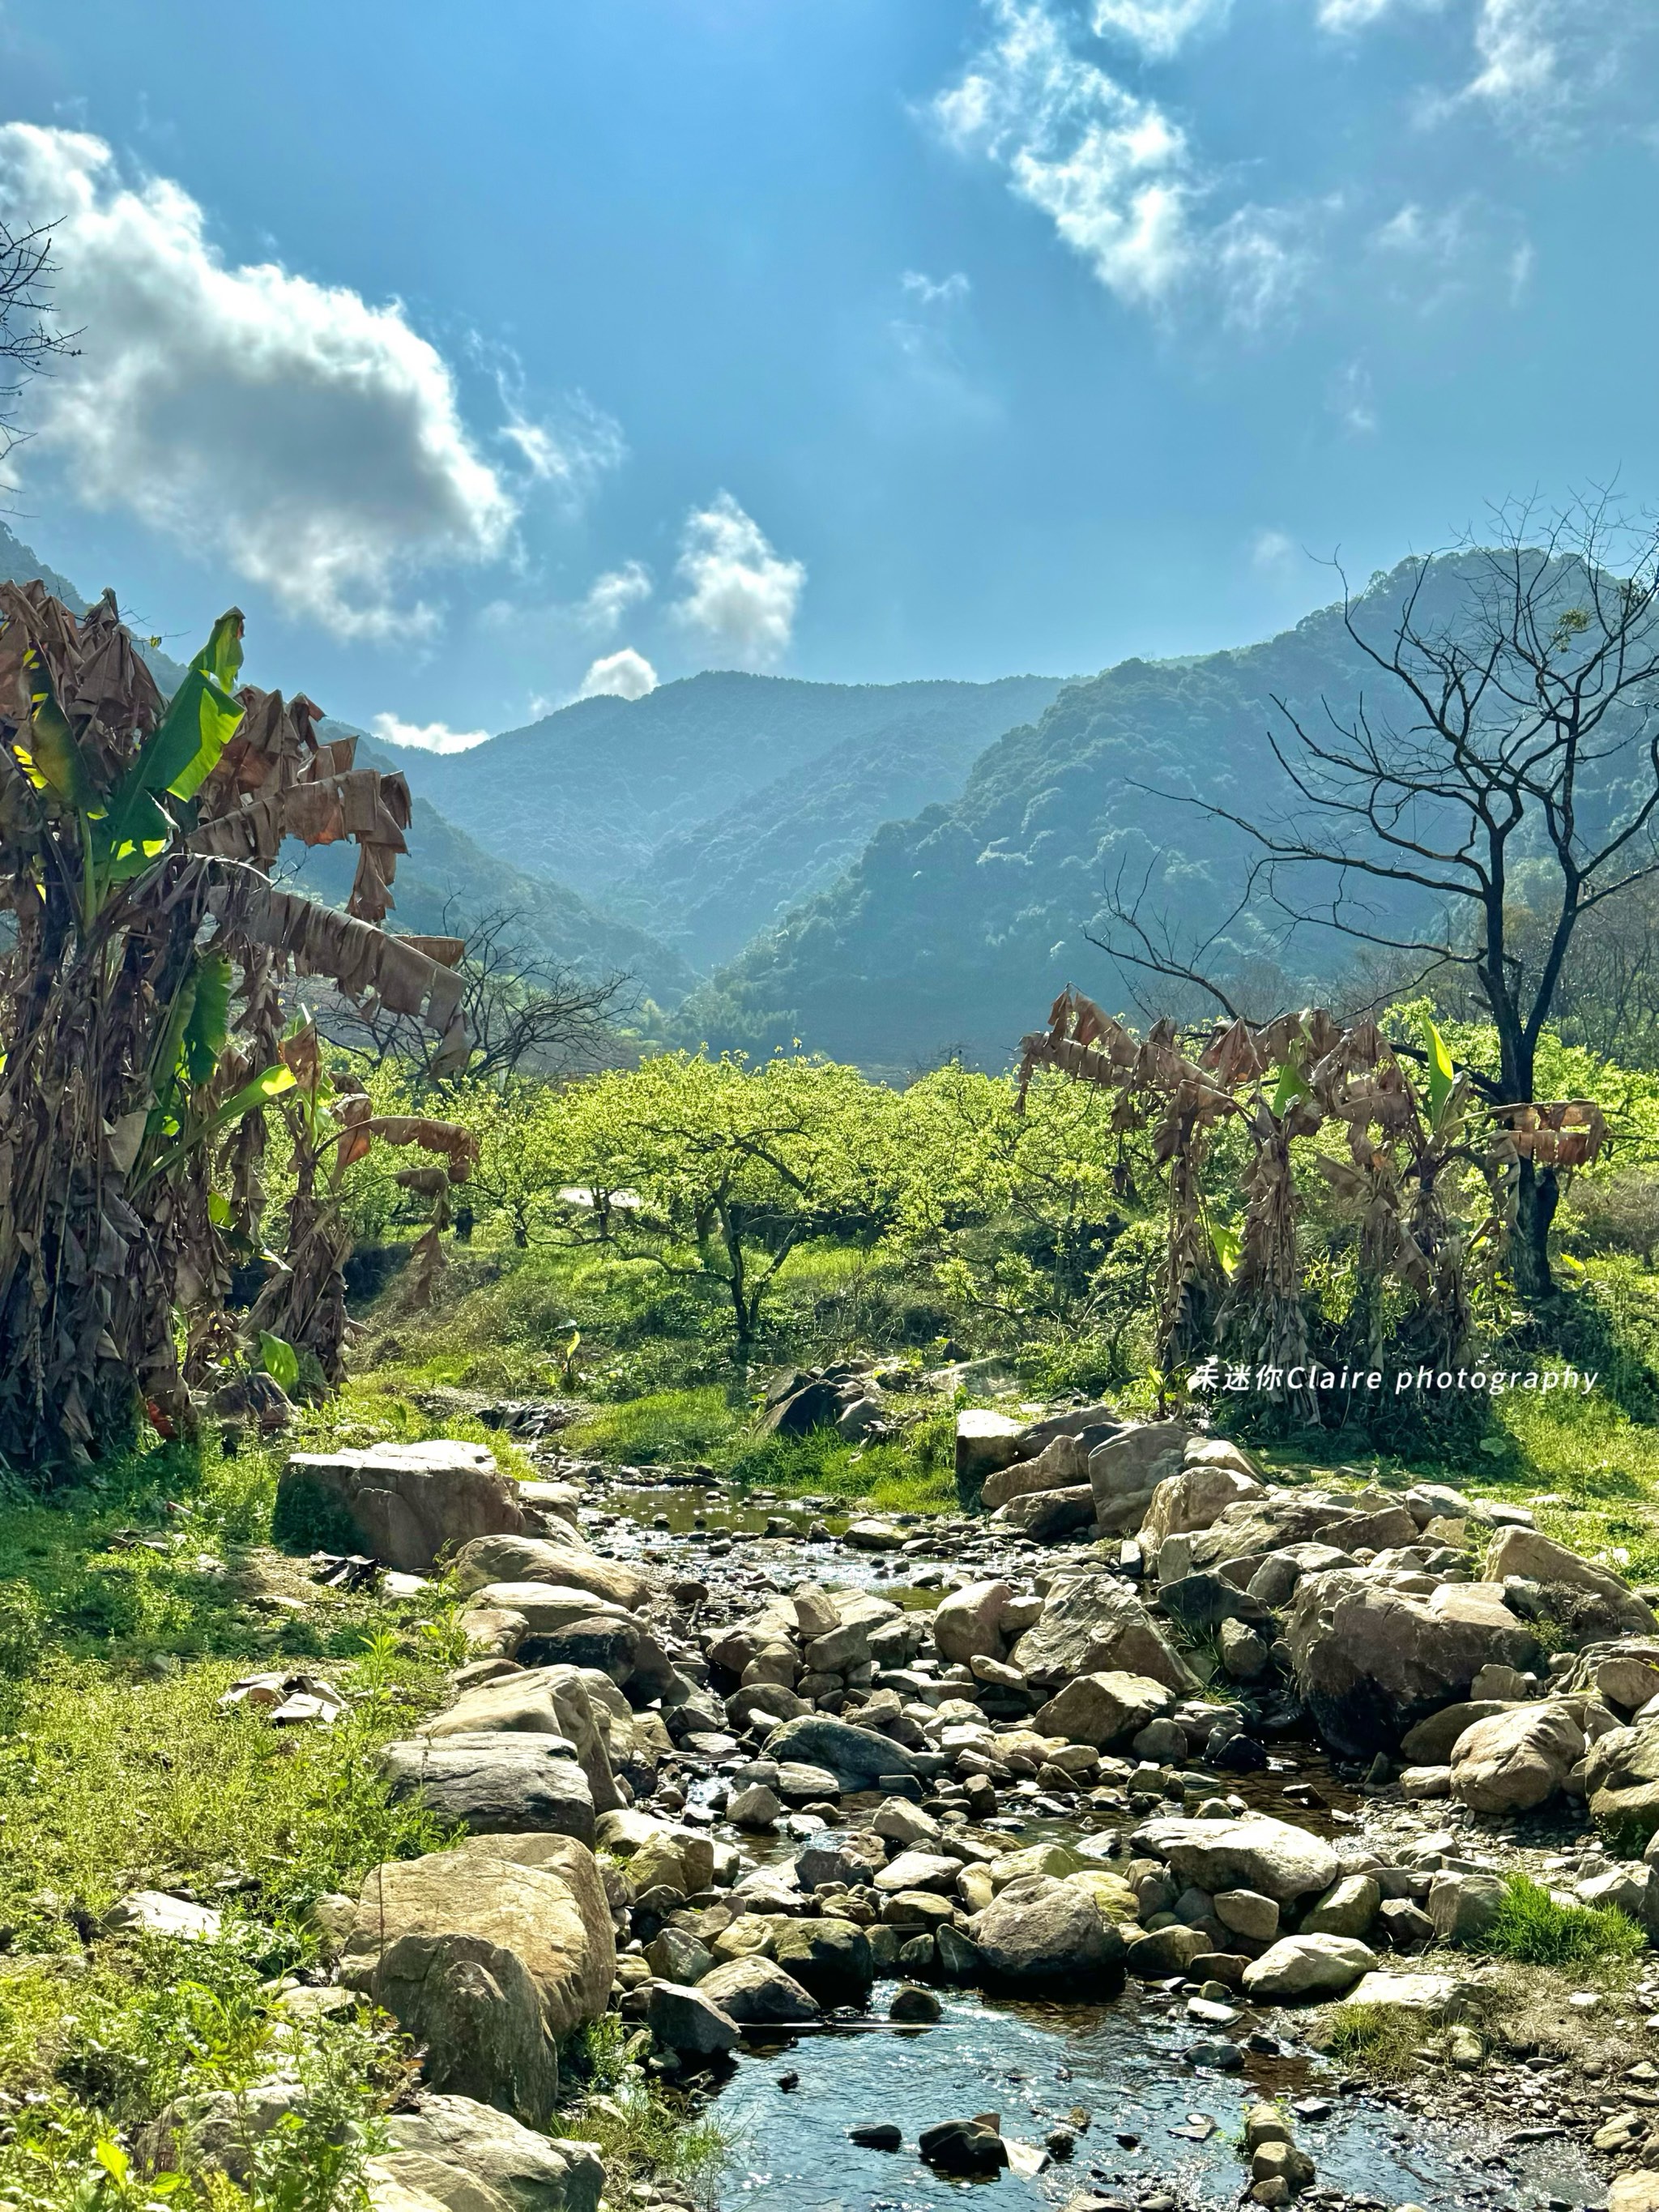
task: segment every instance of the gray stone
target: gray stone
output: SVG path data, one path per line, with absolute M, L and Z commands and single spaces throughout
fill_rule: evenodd
M 787 1719 L 767 1737 L 766 1755 L 779 1761 L 797 1760 L 824 1766 L 836 1774 L 845 1790 L 866 1790 L 878 1784 L 883 1777 L 915 1771 L 912 1754 L 884 1735 L 822 1715 L 805 1715 Z
M 1090 1485 L 1085 1484 L 1018 1497 L 1000 1508 L 992 1515 L 992 1522 L 1037 1542 L 1048 1542 L 1092 1526 L 1096 1518 L 1096 1499 Z
M 702 1993 L 738 2025 L 797 2024 L 821 2017 L 821 2007 L 803 1985 L 774 1960 L 751 1955 L 717 1966 L 696 1984 Z
M 222 1915 L 215 1909 L 156 1890 L 139 1890 L 127 1893 L 105 1913 L 102 1925 L 110 1931 L 132 1930 L 177 1939 L 216 1941 L 222 1928 Z
M 1437 1939 L 1443 1942 L 1467 1946 L 1479 1942 L 1488 1932 L 1506 1897 L 1505 1885 L 1498 1876 L 1483 1873 L 1441 1872 L 1433 1875 L 1429 1890 L 1428 1910 Z
M 1226 1890 L 1247 1889 L 1280 1902 L 1328 1887 L 1340 1871 L 1336 1853 L 1330 1843 L 1306 1831 L 1265 1815 L 1252 1815 L 1236 1820 L 1212 1820 L 1173 1817 L 1153 1820 L 1135 1831 L 1132 1839 L 1136 1849 L 1165 1860 L 1180 1876 L 1212 1894 Z
M 1213 1899 L 1214 1915 L 1223 1926 L 1253 1941 L 1267 1943 L 1278 1936 L 1279 1923 L 1279 1905 L 1275 1900 L 1248 1888 L 1223 1889 Z
M 595 1810 L 590 1782 L 562 1739 L 546 1739 L 532 1734 L 483 1733 L 450 1736 L 435 1741 L 423 1738 L 388 1744 L 380 1753 L 380 1766 L 394 1802 L 411 1796 L 442 1817 L 460 1821 L 474 1834 L 511 1834 L 545 1831 L 571 1837 L 591 1846 L 595 1838 Z
M 519 1533 L 526 1524 L 514 1482 L 499 1470 L 487 1447 L 444 1438 L 419 1443 L 386 1443 L 331 1453 L 294 1453 L 279 1475 L 274 1522 L 277 1529 L 309 1530 L 319 1518 L 335 1515 L 349 1522 L 364 1550 L 393 1569 L 425 1575 L 441 1555 L 481 1536 Z
M 1009 1883 L 988 1908 L 973 1917 L 969 1930 L 988 1979 L 1024 1987 L 1064 1984 L 1084 1988 L 1124 1957 L 1123 1939 L 1088 1893 L 1065 1881 L 1038 1874 Z
M 393 2112 L 384 2122 L 390 2147 L 368 2166 L 371 2206 L 386 2207 L 388 2184 L 450 2208 L 450 2212 L 596 2212 L 605 2179 L 604 2168 L 592 2144 L 547 2137 L 471 2097 L 423 2094 L 416 2110 Z
M 1000 1657 L 1004 1645 L 1000 1626 L 1005 1607 L 1013 1595 L 1011 1585 L 1003 1580 L 974 1581 L 945 1596 L 932 1615 L 933 1640 L 940 1659 L 950 1664 L 968 1664 L 976 1656 Z
M 493 1583 L 522 1582 L 585 1589 L 634 1613 L 651 1597 L 656 1583 L 649 1574 L 617 1560 L 603 1559 L 574 1547 L 524 1535 L 483 1535 L 465 1545 L 456 1557 L 453 1571 L 456 1586 L 465 1595 Z
M 1175 1694 L 1164 1682 L 1122 1671 L 1082 1674 L 1066 1684 L 1034 1717 L 1033 1726 L 1041 1733 L 1101 1749 L 1115 1745 L 1154 1720 L 1169 1713 Z
M 1521 1705 L 1474 1723 L 1457 1738 L 1450 1754 L 1450 1795 L 1477 1811 L 1491 1813 L 1530 1809 L 1557 1796 L 1585 1753 L 1585 1736 L 1567 1700 Z
M 1303 1914 L 1299 1925 L 1300 1933 L 1362 1937 L 1368 1934 L 1376 1917 L 1382 1899 L 1378 1882 L 1367 1874 L 1343 1875 Z
M 1084 1674 L 1127 1672 L 1147 1676 L 1184 1695 L 1197 1688 L 1195 1679 L 1134 1594 L 1115 1577 L 1103 1571 L 1057 1574 L 1050 1588 L 1041 1619 L 1019 1640 L 1010 1656 L 1033 1683 L 1055 1686 Z
M 1659 1632 L 1659 1618 L 1615 1573 L 1587 1562 L 1565 1547 L 1528 1528 L 1512 1527 L 1501 1529 L 1488 1550 L 1485 1571 L 1489 1580 L 1499 1583 L 1512 1576 L 1551 1586 L 1583 1591 L 1599 1601 L 1607 1619 L 1603 1633 L 1626 1632 L 1649 1636 Z
M 738 2022 L 701 1990 L 663 1981 L 652 1984 L 647 2000 L 647 2025 L 655 2041 L 684 2057 L 708 2058 L 728 2051 L 741 2039 Z
M 1401 1756 L 1407 1763 L 1431 1766 L 1449 1764 L 1453 1747 L 1465 1730 L 1475 1723 L 1510 1709 L 1509 1701 L 1496 1699 L 1468 1699 L 1445 1706 L 1406 1731 L 1400 1744 Z
M 1353 1938 L 1326 1933 L 1282 1937 L 1246 1968 L 1243 1980 L 1246 1995 L 1257 2001 L 1282 2002 L 1292 1999 L 1341 1996 L 1376 1963 L 1375 1954 L 1367 1945 Z

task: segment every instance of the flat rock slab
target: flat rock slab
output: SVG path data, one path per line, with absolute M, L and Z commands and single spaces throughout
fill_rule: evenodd
M 1228 1820 L 1205 1820 L 1176 1816 L 1150 1821 L 1133 1832 L 1134 1846 L 1166 1861 L 1183 1878 L 1212 1895 L 1218 1891 L 1247 1890 L 1279 1903 L 1330 1887 L 1340 1871 L 1334 1847 L 1309 1832 L 1265 1815 Z
M 444 1438 L 420 1443 L 380 1443 L 356 1451 L 291 1454 L 279 1476 L 273 1527 L 291 1539 L 319 1540 L 326 1521 L 348 1523 L 366 1551 L 391 1568 L 418 1574 L 428 1573 L 441 1555 L 482 1536 L 521 1532 L 526 1522 L 515 1485 L 501 1471 L 486 1447 Z
M 474 1834 L 507 1834 L 547 1832 L 571 1837 L 592 1847 L 596 1833 L 592 1790 L 579 1763 L 553 1739 L 532 1734 L 502 1732 L 405 1741 L 386 1746 L 381 1765 L 394 1801 L 415 1796 L 432 1812 L 461 1821 Z

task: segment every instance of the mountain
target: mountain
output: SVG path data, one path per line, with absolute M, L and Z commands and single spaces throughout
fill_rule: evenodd
M 586 896 L 619 903 L 658 933 L 670 933 L 696 964 L 733 951 L 784 901 L 799 898 L 834 877 L 889 813 L 912 811 L 921 799 L 952 799 L 969 762 L 997 734 L 1046 707 L 1060 686 L 1057 678 L 1016 678 L 981 685 L 946 680 L 848 687 L 724 671 L 665 684 L 640 700 L 585 699 L 459 755 L 399 754 L 399 763 L 442 811 L 484 847 L 518 866 L 553 872 Z
M 421 788 L 427 755 L 404 752 L 398 758 L 348 724 L 326 720 L 320 726 L 325 737 L 356 736 L 360 764 L 391 769 L 411 763 L 412 827 L 395 877 L 392 927 L 405 933 L 444 933 L 462 929 L 466 921 L 506 910 L 514 918 L 511 934 L 540 961 L 596 978 L 624 972 L 638 989 L 667 1008 L 678 1005 L 695 980 L 684 958 L 635 925 L 598 912 L 568 886 L 510 864 L 485 851 L 441 813 Z M 355 847 L 343 843 L 313 848 L 294 846 L 289 875 L 314 896 L 342 906 L 349 892 L 356 860 Z M 89 604 L 70 580 L 45 563 L 3 524 L 0 524 L 0 577 L 15 580 L 39 580 L 78 614 Z M 137 647 L 164 691 L 171 692 L 184 678 L 185 668 L 140 639 Z
M 684 1038 L 763 1050 L 799 1036 L 810 1048 L 899 1073 L 955 1054 L 1001 1066 L 1069 980 L 1113 1010 L 1132 1008 L 1139 980 L 1089 941 L 1106 933 L 1105 890 L 1121 875 L 1133 887 L 1151 870 L 1149 910 L 1165 914 L 1189 941 L 1225 924 L 1240 901 L 1255 849 L 1243 832 L 1179 801 L 1182 795 L 1258 815 L 1284 786 L 1266 734 L 1285 723 L 1275 697 L 1303 717 L 1352 707 L 1375 677 L 1333 606 L 1260 646 L 1158 663 L 1134 659 L 1062 689 L 1040 720 L 1004 734 L 975 761 L 960 799 L 882 825 L 839 881 L 796 908 L 690 997 L 678 1017 Z M 1223 972 L 1278 956 L 1267 931 L 1246 914 L 1209 957 Z M 1374 584 L 1360 603 L 1361 619 L 1385 633 L 1415 568 L 1409 563 Z M 1308 945 L 1298 957 L 1334 964 L 1342 948 Z

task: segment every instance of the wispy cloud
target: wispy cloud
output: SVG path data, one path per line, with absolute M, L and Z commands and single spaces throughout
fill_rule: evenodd
M 643 563 L 631 559 L 617 569 L 605 572 L 596 578 L 575 611 L 580 627 L 601 635 L 613 635 L 630 610 L 650 599 L 654 587 L 651 575 Z
M 1000 168 L 1013 195 L 1046 215 L 1060 240 L 1087 264 L 1100 283 L 1126 303 L 1161 311 L 1183 294 L 1205 294 L 1227 324 L 1255 331 L 1285 311 L 1310 269 L 1305 210 L 1246 205 L 1218 217 L 1207 213 L 1219 185 L 1201 166 L 1183 128 L 1158 101 L 1130 88 L 1077 47 L 1078 23 L 1053 0 L 983 0 L 993 33 L 956 82 L 935 96 L 929 111 L 936 129 L 955 150 Z M 1092 29 L 1131 40 L 1150 58 L 1167 57 L 1199 24 L 1222 20 L 1224 0 L 1096 0 Z
M 458 731 L 441 721 L 422 725 L 406 722 L 390 712 L 375 714 L 373 720 L 373 732 L 384 744 L 414 748 L 436 754 L 453 754 L 470 750 L 486 741 L 492 733 L 487 730 Z

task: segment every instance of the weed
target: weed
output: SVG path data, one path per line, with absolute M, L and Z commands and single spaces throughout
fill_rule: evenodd
M 1613 1908 L 1559 1905 L 1542 1887 L 1521 1875 L 1504 1877 L 1504 1897 L 1494 1920 L 1476 1947 L 1489 1954 L 1536 1966 L 1614 1966 L 1631 1962 L 1647 1948 L 1644 1932 L 1623 1913 Z
M 1322 2049 L 1329 2056 L 1376 2079 L 1398 2079 L 1412 2070 L 1429 2027 L 1423 2019 L 1397 2006 L 1349 2003 L 1334 2007 L 1320 2041 Z

